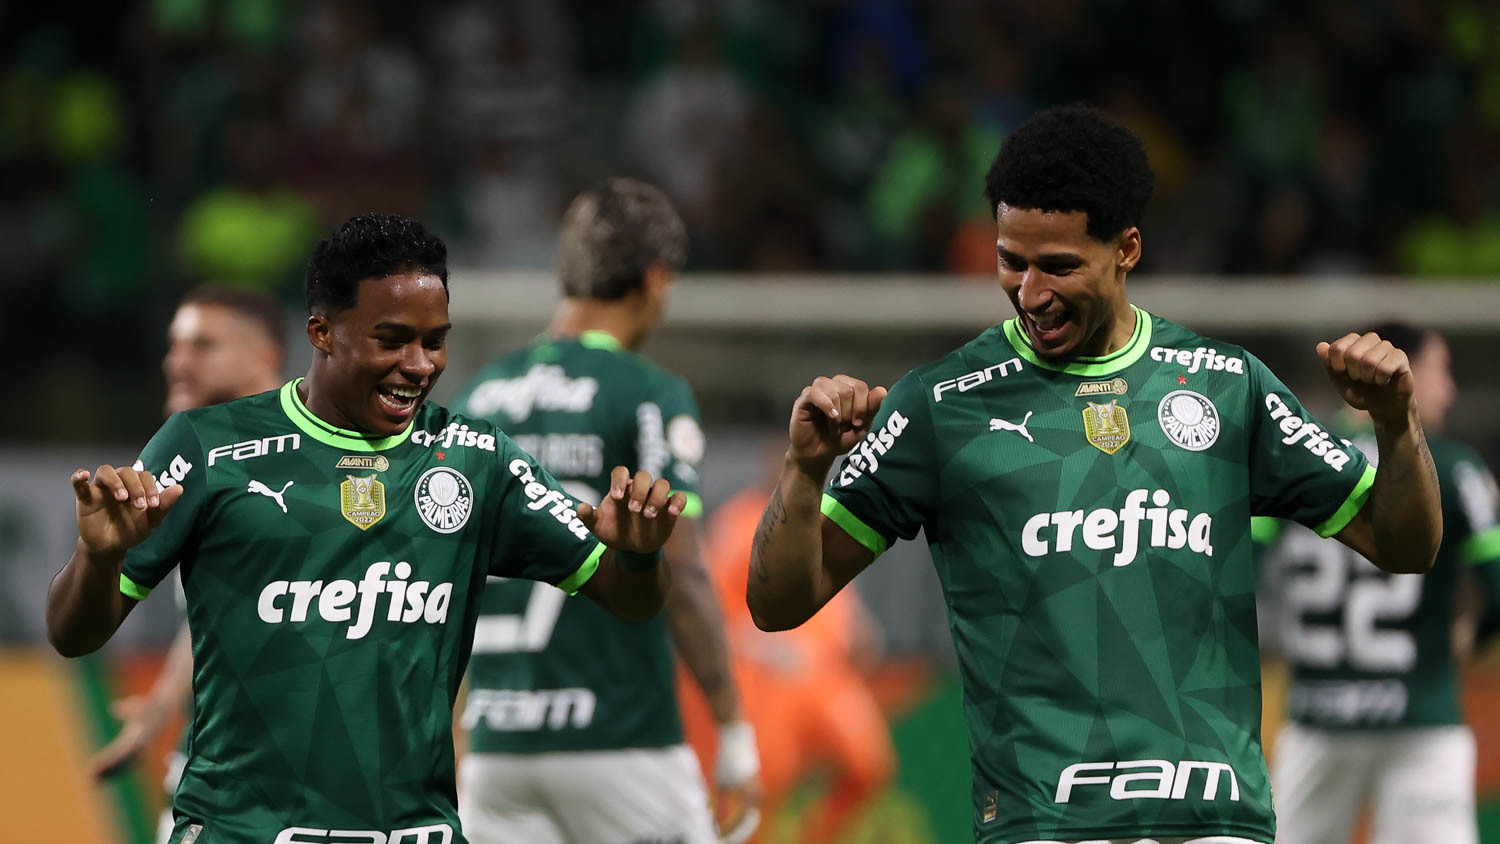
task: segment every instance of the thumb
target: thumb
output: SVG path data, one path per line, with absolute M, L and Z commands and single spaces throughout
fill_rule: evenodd
M 1326 366 L 1329 362 L 1329 353 L 1331 348 L 1331 344 L 1325 340 L 1317 344 L 1315 348 L 1317 354 L 1321 362 Z
M 599 512 L 597 508 L 587 502 L 580 501 L 576 508 L 576 513 L 580 521 L 592 532 L 599 519 Z

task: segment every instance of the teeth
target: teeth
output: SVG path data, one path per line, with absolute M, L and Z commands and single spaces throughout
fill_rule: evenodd
M 417 388 L 403 387 L 386 387 L 385 389 L 393 395 L 404 398 L 413 399 L 419 396 L 421 391 Z

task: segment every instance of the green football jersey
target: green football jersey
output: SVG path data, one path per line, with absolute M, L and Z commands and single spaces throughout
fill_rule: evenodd
M 506 579 L 490 581 L 482 601 L 462 725 L 470 731 L 470 748 L 477 752 L 532 753 L 668 746 L 684 741 L 675 695 L 673 658 L 664 617 L 642 622 L 620 620 L 586 599 L 572 598 L 545 584 Z M 702 507 L 696 491 L 704 445 L 695 402 L 687 382 L 624 348 L 608 333 L 591 331 L 576 339 L 542 338 L 483 369 L 458 405 L 471 415 L 496 421 L 576 498 L 596 503 L 609 487 L 609 473 L 616 464 L 647 471 L 689 496 L 688 516 L 698 515 Z
M 1280 515 L 1334 534 L 1362 507 L 1375 474 L 1362 456 L 1331 439 L 1273 373 L 1245 351 L 1136 309 L 1136 330 L 1126 346 L 1111 355 L 1062 364 L 1040 359 L 1013 318 L 943 358 L 911 371 L 892 388 L 869 432 L 835 472 L 823 501 L 823 513 L 874 553 L 924 530 L 941 581 L 959 662 L 972 759 L 976 839 L 982 842 L 1149 836 L 1235 835 L 1270 843 L 1275 821 L 1259 734 L 1261 701 L 1250 518 L 1255 513 Z
M 139 459 L 164 488 L 180 484 L 185 491 L 155 533 L 125 555 L 120 589 L 140 599 L 180 564 L 194 653 L 194 704 L 187 765 L 174 800 L 179 838 L 201 844 L 325 844 L 354 841 L 448 844 L 461 840 L 456 812 L 451 714 L 468 656 L 486 575 L 534 578 L 574 591 L 593 573 L 603 552 L 544 469 L 489 423 L 461 416 L 428 402 L 402 434 L 379 439 L 332 427 L 311 414 L 297 394 L 298 379 L 277 391 L 172 415 Z
M 1448 725 L 1461 723 L 1457 669 L 1453 661 L 1452 636 L 1461 578 L 1465 566 L 1478 566 L 1476 582 L 1490 587 L 1490 605 L 1500 605 L 1494 584 L 1500 579 L 1500 537 L 1495 480 L 1477 453 L 1454 441 L 1431 436 L 1428 442 L 1439 475 L 1444 535 L 1432 569 L 1424 574 L 1390 574 L 1337 541 L 1323 539 L 1293 524 L 1281 532 L 1267 559 L 1277 573 L 1282 649 L 1292 672 L 1287 714 L 1296 721 L 1315 727 L 1368 729 Z M 1370 456 L 1375 454 L 1374 438 L 1366 432 L 1353 441 Z

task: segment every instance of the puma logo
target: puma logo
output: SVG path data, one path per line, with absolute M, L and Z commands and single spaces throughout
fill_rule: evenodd
M 990 420 L 989 431 L 1012 431 L 1018 433 L 1030 442 L 1034 443 L 1034 439 L 1027 429 L 1026 425 L 1034 411 L 1027 411 L 1020 423 L 1013 423 L 1004 419 L 994 418 Z
M 273 491 L 263 483 L 257 480 L 250 480 L 247 488 L 247 492 L 260 494 L 274 499 L 284 513 L 289 512 L 283 499 L 283 495 L 290 486 L 293 485 L 294 481 L 289 481 L 282 487 L 280 491 Z

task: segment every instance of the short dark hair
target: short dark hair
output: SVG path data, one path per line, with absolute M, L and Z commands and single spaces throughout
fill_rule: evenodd
M 1406 321 L 1392 319 L 1380 322 L 1365 329 L 1361 333 L 1374 332 L 1413 359 L 1417 357 L 1436 334 L 1433 330 L 1425 329 Z
M 1156 183 L 1141 138 L 1092 107 L 1074 105 L 1042 109 L 1008 136 L 986 175 L 985 193 L 993 216 L 1001 203 L 1011 207 L 1065 213 L 1082 211 L 1087 215 L 1087 234 L 1096 240 L 1105 241 L 1140 223 Z
M 269 292 L 232 287 L 216 283 L 205 283 L 192 288 L 181 298 L 178 307 L 189 305 L 210 305 L 223 307 L 231 310 L 255 324 L 279 348 L 285 348 L 285 319 L 280 302 Z
M 681 268 L 686 258 L 687 238 L 684 223 L 664 193 L 652 185 L 626 178 L 613 178 L 580 193 L 565 211 L 559 238 L 558 279 L 566 297 L 616 300 L 641 287 L 647 268 L 659 262 L 675 272 Z
M 352 307 L 357 303 L 358 286 L 361 281 L 414 271 L 428 273 L 441 279 L 446 292 L 448 283 L 447 248 L 443 241 L 414 219 L 400 216 L 369 213 L 350 218 L 317 244 L 307 268 L 305 279 L 305 295 L 309 313 L 338 312 Z

